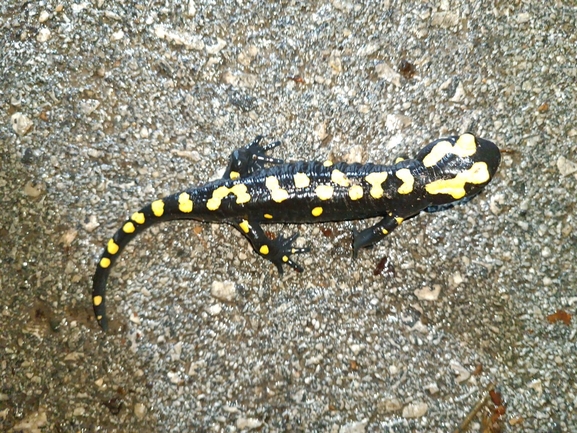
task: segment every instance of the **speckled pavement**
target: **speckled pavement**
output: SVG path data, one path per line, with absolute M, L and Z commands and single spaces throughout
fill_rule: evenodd
M 0 294 L 0 430 L 10 432 L 481 432 L 577 432 L 577 271 L 577 122 L 577 6 L 563 1 L 488 2 L 312 1 L 261 2 L 233 1 L 84 0 L 32 2 L 9 0 L 0 3 Z M 351 230 L 371 222 L 266 227 L 273 233 L 300 233 L 299 243 L 313 248 L 300 262 L 307 268 L 302 274 L 289 271 L 281 278 L 231 227 L 177 221 L 157 226 L 128 245 L 107 286 L 112 329 L 106 336 L 98 328 L 91 311 L 91 278 L 105 242 L 129 214 L 152 200 L 221 175 L 230 152 L 262 133 L 284 142 L 274 155 L 289 160 L 322 159 L 387 163 L 400 154 L 414 154 L 429 141 L 469 130 L 498 143 L 504 154 L 499 173 L 483 194 L 464 206 L 411 219 L 375 247 L 351 259 Z

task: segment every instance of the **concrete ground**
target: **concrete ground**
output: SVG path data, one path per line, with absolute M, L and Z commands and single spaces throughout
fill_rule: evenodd
M 574 317 L 577 306 L 577 150 L 577 8 L 564 1 L 487 2 L 316 1 L 254 2 L 243 1 L 91 0 L 33 2 L 10 0 L 0 3 L 0 307 L 0 431 L 85 432 L 453 432 L 460 427 L 469 432 L 577 432 L 577 322 Z M 313 247 L 301 260 L 305 273 L 287 272 L 281 278 L 231 227 L 193 222 L 165 223 L 150 230 L 129 245 L 113 272 L 108 289 L 112 332 L 101 333 L 91 312 L 91 278 L 103 245 L 124 219 L 147 202 L 222 175 L 229 153 L 261 133 L 284 142 L 274 155 L 288 160 L 323 159 L 387 163 L 400 154 L 414 154 L 429 141 L 468 130 L 497 142 L 503 151 L 501 170 L 483 194 L 465 206 L 412 219 L 375 247 L 351 259 L 351 229 L 368 226 L 370 221 L 267 227 L 273 234 L 299 232 L 299 244 Z

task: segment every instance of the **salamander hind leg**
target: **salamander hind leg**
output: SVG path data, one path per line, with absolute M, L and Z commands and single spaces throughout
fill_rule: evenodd
M 258 135 L 251 143 L 232 152 L 230 156 L 228 166 L 223 177 L 225 179 L 233 179 L 242 178 L 248 176 L 256 171 L 263 169 L 265 164 L 283 164 L 283 160 L 267 156 L 266 152 L 273 149 L 281 144 L 279 140 L 261 146 L 264 136 Z
M 403 220 L 403 218 L 391 215 L 385 217 L 378 223 L 359 232 L 355 228 L 353 231 L 353 257 L 357 257 L 359 249 L 375 244 L 386 236 L 401 224 Z
M 251 244 L 254 250 L 257 254 L 273 263 L 277 268 L 280 274 L 283 274 L 283 265 L 287 265 L 299 272 L 303 272 L 304 268 L 291 259 L 291 255 L 309 252 L 310 248 L 296 248 L 291 246 L 299 234 L 295 234 L 287 238 L 281 235 L 274 240 L 267 237 L 261 227 L 258 223 L 252 223 L 247 220 L 241 220 L 232 224 L 251 242 Z

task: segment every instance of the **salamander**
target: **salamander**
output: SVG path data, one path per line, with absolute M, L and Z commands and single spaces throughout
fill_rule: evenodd
M 273 263 L 282 275 L 284 265 L 301 272 L 303 268 L 293 260 L 293 255 L 308 252 L 309 248 L 295 248 L 293 243 L 297 236 L 270 238 L 265 235 L 261 224 L 272 223 L 313 223 L 383 217 L 377 224 L 359 231 L 353 230 L 353 257 L 362 248 L 372 245 L 387 236 L 405 220 L 423 211 L 436 211 L 470 199 L 479 193 L 493 178 L 500 163 L 500 151 L 492 141 L 465 134 L 436 140 L 426 146 L 412 159 L 399 158 L 393 165 L 366 164 L 325 161 L 303 161 L 287 163 L 266 154 L 279 145 L 279 141 L 264 144 L 263 137 L 259 136 L 249 144 L 234 151 L 230 156 L 223 178 L 154 201 L 131 215 L 108 241 L 98 263 L 93 279 L 92 303 L 98 323 L 106 332 L 105 290 L 110 271 L 125 246 L 142 231 L 155 224 L 171 220 L 190 219 L 205 222 L 227 223 L 235 228 L 251 243 L 255 253 Z

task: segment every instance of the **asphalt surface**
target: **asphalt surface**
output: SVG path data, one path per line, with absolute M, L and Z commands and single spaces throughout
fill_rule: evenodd
M 11 0 L 0 4 L 0 331 L 0 430 L 10 432 L 203 432 L 453 432 L 461 426 L 468 432 L 577 432 L 576 220 L 577 150 L 577 8 L 573 2 L 423 2 L 351 2 L 143 1 L 32 2 Z M 351 230 L 371 222 L 266 227 L 275 234 L 299 232 L 299 243 L 313 250 L 298 260 L 306 267 L 304 274 L 288 271 L 280 278 L 273 266 L 258 257 L 232 227 L 175 221 L 154 227 L 129 245 L 112 274 L 108 288 L 111 331 L 103 335 L 92 316 L 90 292 L 96 261 L 107 240 L 125 218 L 149 201 L 220 176 L 231 152 L 261 133 L 284 142 L 273 154 L 286 160 L 323 159 L 387 163 L 400 154 L 412 155 L 433 139 L 469 131 L 496 142 L 504 152 L 499 173 L 483 194 L 464 206 L 411 219 L 375 247 L 351 258 Z

